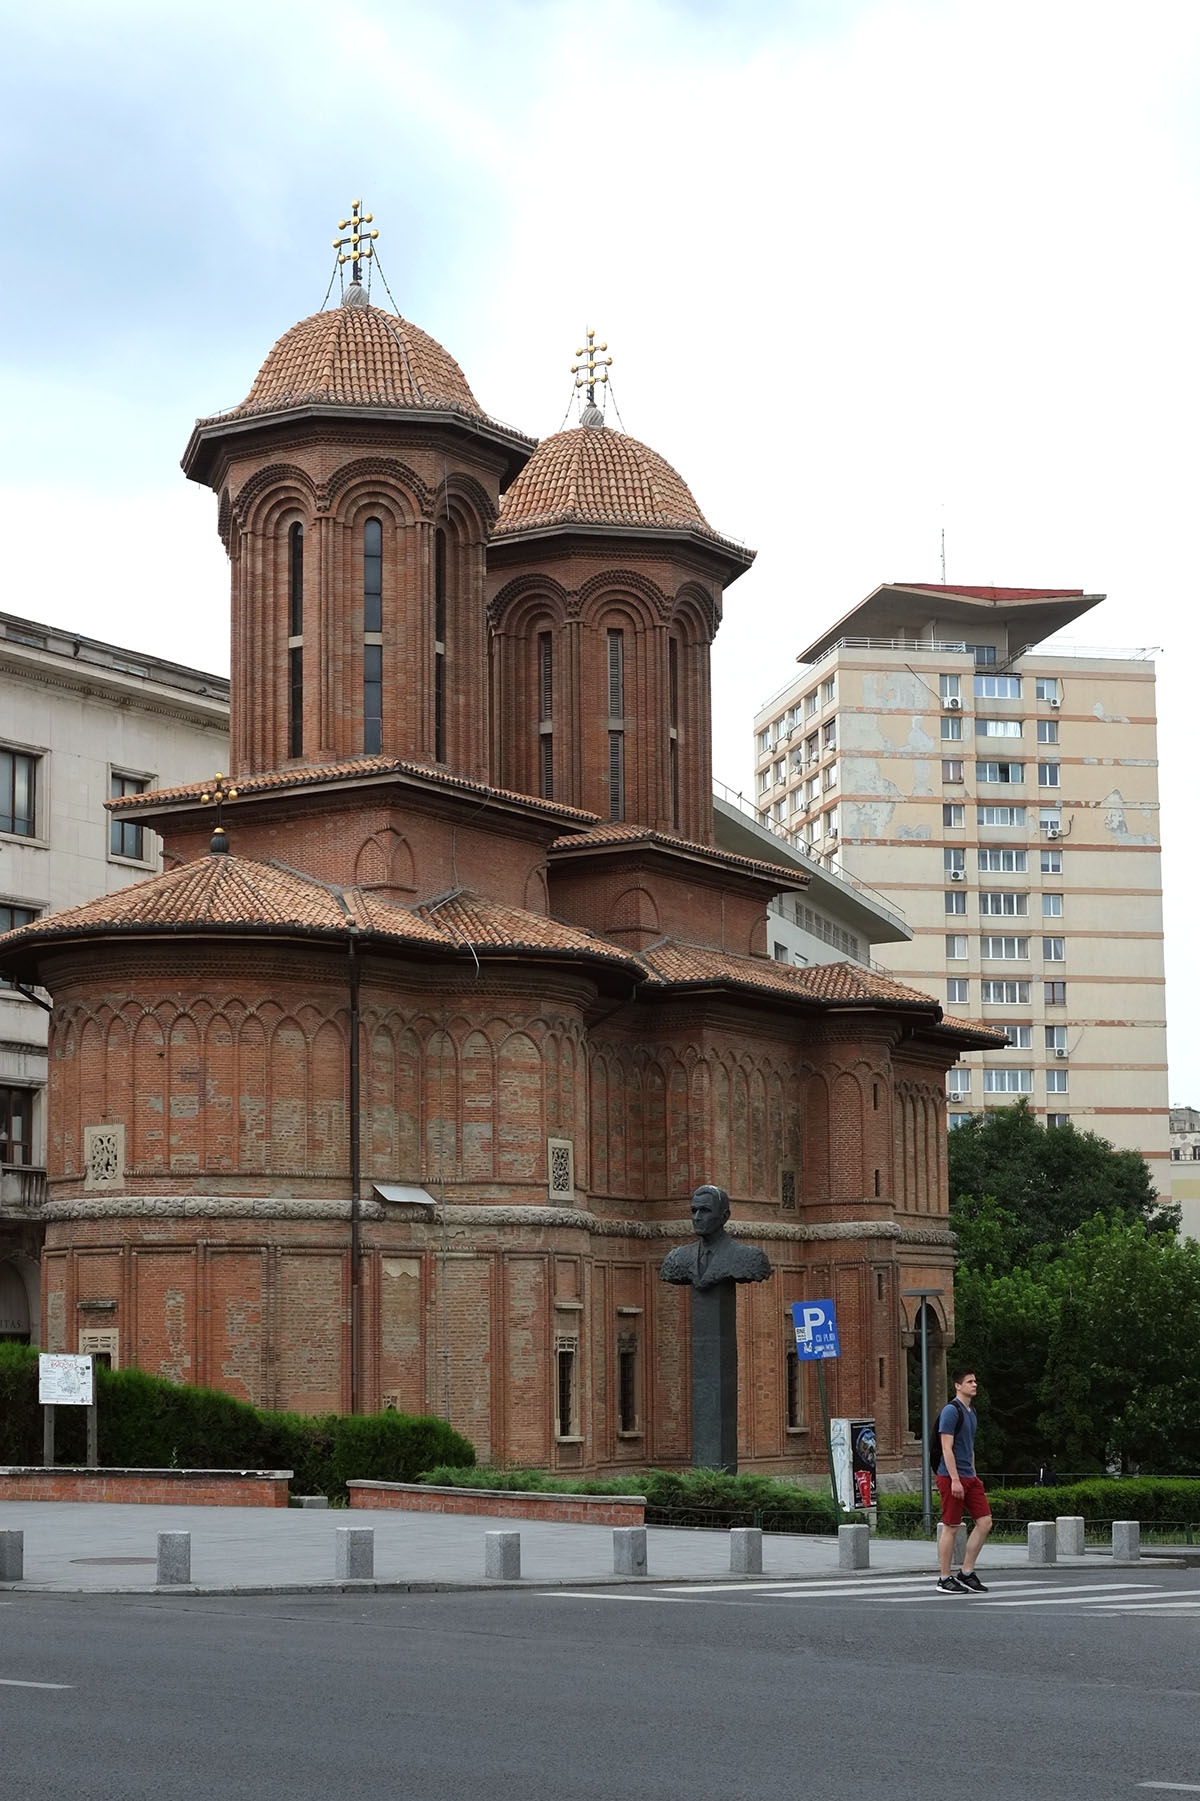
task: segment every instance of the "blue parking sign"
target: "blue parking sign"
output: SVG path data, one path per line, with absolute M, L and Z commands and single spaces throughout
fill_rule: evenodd
M 798 1357 L 802 1359 L 819 1360 L 839 1357 L 840 1348 L 833 1300 L 794 1303 L 792 1309 Z

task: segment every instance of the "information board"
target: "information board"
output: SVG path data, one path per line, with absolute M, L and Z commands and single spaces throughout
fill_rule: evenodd
M 94 1401 L 94 1389 L 93 1358 L 89 1355 L 61 1354 L 39 1354 L 39 1402 L 44 1405 L 92 1405 Z

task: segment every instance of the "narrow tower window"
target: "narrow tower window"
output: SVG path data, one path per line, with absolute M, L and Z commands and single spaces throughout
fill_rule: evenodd
M 553 636 L 549 631 L 538 633 L 539 759 L 540 793 L 543 798 L 553 799 Z
M 673 828 L 678 830 L 680 824 L 678 735 L 679 703 L 678 639 L 671 636 L 668 640 L 669 728 L 669 764 L 671 819 Z
M 378 518 L 370 518 L 365 522 L 363 536 L 363 627 L 365 635 L 377 641 L 363 643 L 363 749 L 366 754 L 378 753 L 382 748 L 382 644 L 379 640 L 382 632 L 382 524 Z
M 613 820 L 623 820 L 625 816 L 625 759 L 624 632 L 620 629 L 610 629 L 607 634 L 608 737 L 609 817 Z
M 289 723 L 288 746 L 290 757 L 300 757 L 303 746 L 303 567 L 304 527 L 297 521 L 290 526 L 288 535 L 289 555 L 288 583 L 289 587 L 289 635 L 288 658 L 289 695 Z
M 435 760 L 441 762 L 445 760 L 446 573 L 447 544 L 445 531 L 439 530 L 435 534 L 434 682 L 435 732 Z

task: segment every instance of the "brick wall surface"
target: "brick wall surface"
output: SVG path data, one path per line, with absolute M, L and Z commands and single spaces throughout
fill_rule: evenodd
M 520 1518 L 595 1525 L 627 1526 L 644 1524 L 645 1502 L 640 1498 L 441 1488 L 421 1485 L 399 1485 L 349 1482 L 351 1509 L 383 1509 L 502 1518 Z
M 0 1501 L 39 1501 L 139 1503 L 165 1505 L 287 1507 L 291 1472 L 273 1474 L 213 1471 L 108 1470 L 15 1468 L 0 1468 Z

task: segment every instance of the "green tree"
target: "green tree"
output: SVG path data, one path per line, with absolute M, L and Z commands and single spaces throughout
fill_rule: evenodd
M 1060 1266 L 1052 1261 L 1035 1271 L 1019 1268 L 998 1272 L 961 1265 L 956 1276 L 957 1339 L 953 1361 L 970 1363 L 979 1377 L 979 1465 L 982 1470 L 1018 1471 L 1036 1469 L 1052 1446 L 1040 1421 L 1043 1379 L 1065 1287 Z
M 1043 1430 L 1065 1460 L 1077 1468 L 1099 1468 L 1118 1458 L 1123 1468 L 1141 1467 L 1160 1475 L 1200 1470 L 1200 1244 L 1149 1231 L 1142 1220 L 1130 1224 L 1098 1216 L 1076 1232 L 1055 1269 L 1063 1286 L 1049 1342 L 1041 1389 Z

